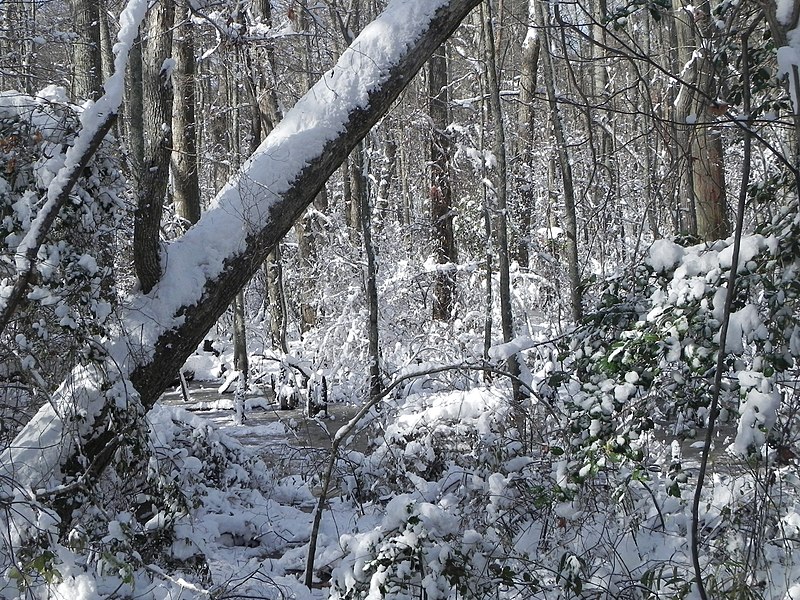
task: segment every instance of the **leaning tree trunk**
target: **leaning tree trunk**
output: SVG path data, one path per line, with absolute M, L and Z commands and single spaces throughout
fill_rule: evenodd
M 8 479 L 21 489 L 49 489 L 47 503 L 63 503 L 65 493 L 75 497 L 74 487 L 93 481 L 110 462 L 129 432 L 117 418 L 150 409 L 209 330 L 302 213 L 331 174 L 388 109 L 415 74 L 479 0 L 444 0 L 432 7 L 429 0 L 393 0 L 382 17 L 365 30 L 335 66 L 294 108 L 222 191 L 194 227 L 164 249 L 166 273 L 152 293 L 133 296 L 120 322 L 125 331 L 108 343 L 109 360 L 105 368 L 92 371 L 80 367 L 22 431 L 0 458 L 0 492 L 13 496 Z M 41 439 L 57 440 L 55 444 L 43 446 Z M 367 56 L 363 51 L 364 43 L 372 50 Z M 71 512 L 61 513 L 69 521 Z M 392 29 L 402 22 L 399 32 Z M 288 165 L 285 156 L 294 157 Z

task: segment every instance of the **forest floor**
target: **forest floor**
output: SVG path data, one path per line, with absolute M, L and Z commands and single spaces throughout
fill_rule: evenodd
M 206 510 L 196 525 L 204 534 L 206 554 L 214 583 L 224 588 L 226 597 L 296 598 L 303 600 L 315 600 L 327 597 L 331 569 L 342 560 L 344 552 L 340 544 L 340 535 L 376 526 L 384 508 L 378 505 L 357 506 L 348 498 L 346 478 L 333 482 L 332 496 L 324 513 L 316 555 L 314 585 L 311 591 L 302 585 L 313 513 L 319 495 L 321 474 L 329 457 L 332 437 L 358 412 L 359 406 L 349 403 L 329 403 L 327 417 L 307 418 L 302 407 L 280 411 L 269 390 L 254 390 L 245 397 L 245 421 L 236 425 L 233 393 L 220 393 L 220 382 L 196 382 L 189 383 L 189 402 L 185 401 L 179 387 L 165 394 L 159 403 L 188 411 L 216 430 L 251 450 L 262 459 L 274 478 L 275 487 L 264 496 L 257 495 L 245 502 L 221 502 L 217 509 Z M 695 439 L 670 444 L 666 434 L 658 435 L 657 445 L 662 448 L 660 458 L 654 455 L 653 467 L 665 476 L 670 465 L 669 450 L 679 460 L 690 481 L 697 475 L 704 431 L 698 431 Z M 735 477 L 747 473 L 747 466 L 724 451 L 735 431 L 728 426 L 718 433 L 709 467 L 712 474 Z M 369 453 L 368 437 L 363 433 L 346 443 L 341 455 Z

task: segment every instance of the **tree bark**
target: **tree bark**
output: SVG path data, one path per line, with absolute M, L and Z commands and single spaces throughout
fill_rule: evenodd
M 201 202 L 198 173 L 197 146 L 197 134 L 195 114 L 195 105 L 196 99 L 195 86 L 196 64 L 194 52 L 194 27 L 190 19 L 188 0 L 179 0 L 177 6 L 180 11 L 174 42 L 174 55 L 176 62 L 174 104 L 172 124 L 173 130 L 172 164 L 173 198 L 176 214 L 188 224 L 195 224 L 200 218 Z
M 692 212 L 687 231 L 706 241 L 726 237 L 730 232 L 730 225 L 727 217 L 724 163 L 721 133 L 714 123 L 713 103 L 717 97 L 716 87 L 717 81 L 712 55 L 713 37 L 709 2 L 705 1 L 689 10 L 684 10 L 677 22 L 679 40 L 689 60 L 688 72 L 684 77 L 688 83 L 681 88 L 677 101 L 679 126 L 683 131 L 682 136 L 688 164 L 684 180 L 683 198 L 689 199 L 686 210 Z
M 142 291 L 147 294 L 158 282 L 161 276 L 161 263 L 160 226 L 169 176 L 170 152 L 172 145 L 172 135 L 171 131 L 173 95 L 170 68 L 167 61 L 172 52 L 172 29 L 174 21 L 174 4 L 169 0 L 161 0 L 149 10 L 146 30 L 148 34 L 143 51 L 143 86 L 145 143 L 143 161 L 138 182 L 137 207 L 135 213 L 133 254 L 135 271 Z
M 365 292 L 368 310 L 367 336 L 368 342 L 369 380 L 369 397 L 371 401 L 380 396 L 383 386 L 380 367 L 378 316 L 377 269 L 375 252 L 371 232 L 371 221 L 370 192 L 365 169 L 363 164 L 364 158 L 363 140 L 352 154 L 358 158 L 353 162 L 359 167 L 357 176 L 359 195 L 356 199 L 360 205 L 361 231 L 367 263 L 365 274 Z
M 446 130 L 450 122 L 448 83 L 448 71 L 446 54 L 444 45 L 434 53 L 429 62 L 428 74 L 429 94 L 429 113 L 431 121 L 430 157 L 431 173 L 430 208 L 434 256 L 436 263 L 441 267 L 436 271 L 433 292 L 433 319 L 447 321 L 452 317 L 455 292 L 455 280 L 453 274 L 453 267 L 457 260 L 453 226 L 452 193 L 450 177 L 450 138 Z
M 73 17 L 75 25 L 75 32 L 77 36 L 72 45 L 73 53 L 73 97 L 79 102 L 89 99 L 94 101 L 101 95 L 103 78 L 102 67 L 100 16 L 101 9 L 99 0 L 72 0 Z
M 124 109 L 126 138 L 128 149 L 128 173 L 137 184 L 144 164 L 144 122 L 143 73 L 142 36 L 140 35 L 132 47 L 130 53 L 128 69 L 126 79 Z
M 269 253 L 264 264 L 264 268 L 270 317 L 269 325 L 271 344 L 285 354 L 289 352 L 286 338 L 287 328 L 287 315 L 286 300 L 283 285 L 283 273 L 280 246 L 276 245 L 273 251 Z M 251 101 L 254 107 L 251 126 L 252 155 L 281 119 L 281 115 L 274 80 L 268 81 L 262 70 L 251 69 Z M 256 0 L 253 4 L 254 16 L 266 25 L 272 25 L 272 8 L 269 0 Z M 263 50 L 257 49 L 251 59 L 268 65 L 272 74 L 276 73 L 276 63 L 273 44 L 269 44 Z
M 289 352 L 286 338 L 286 331 L 287 327 L 286 318 L 285 296 L 283 288 L 282 259 L 279 244 L 269 253 L 265 262 L 265 267 L 267 283 L 267 291 L 270 310 L 270 334 L 272 346 L 281 350 L 285 354 Z
M 375 217 L 375 225 L 378 229 L 382 228 L 389 211 L 389 195 L 394 181 L 397 168 L 397 145 L 392 133 L 386 127 L 383 154 L 383 161 L 377 191 Z
M 242 377 L 241 382 L 245 389 L 248 381 L 249 365 L 246 336 L 246 309 L 244 291 L 240 290 L 236 296 L 233 303 L 234 345 L 234 369 L 240 372 Z
M 317 324 L 316 282 L 314 271 L 317 259 L 317 215 L 312 209 L 295 223 L 295 233 L 298 239 L 299 279 L 298 293 L 299 297 L 300 329 L 304 333 L 314 328 Z M 313 80 L 312 75 L 314 68 L 314 57 L 312 56 L 311 17 L 307 0 L 299 0 L 298 12 L 296 10 L 296 29 L 304 34 L 303 65 L 303 84 L 304 90 L 310 89 Z M 314 209 L 322 211 L 323 207 L 327 207 L 327 195 L 323 185 L 314 201 Z

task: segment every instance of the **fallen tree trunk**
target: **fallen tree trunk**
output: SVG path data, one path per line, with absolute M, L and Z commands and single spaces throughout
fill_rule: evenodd
M 56 503 L 64 525 L 72 513 L 75 483 L 90 482 L 112 459 L 115 449 L 124 439 L 126 425 L 120 415 L 138 415 L 151 408 L 208 331 L 286 233 L 353 148 L 379 120 L 437 47 L 442 44 L 479 0 L 394 0 L 380 17 L 370 24 L 330 70 L 295 106 L 220 193 L 198 223 L 163 251 L 161 279 L 149 293 L 133 296 L 127 303 L 118 334 L 109 345 L 105 368 L 77 370 L 71 381 L 62 386 L 0 458 L 0 479 L 3 495 L 14 495 L 14 489 L 40 489 L 39 497 L 51 499 L 65 491 L 61 504 Z

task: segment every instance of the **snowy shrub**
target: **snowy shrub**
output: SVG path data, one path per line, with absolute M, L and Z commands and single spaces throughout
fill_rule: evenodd
M 98 597 L 134 595 L 144 598 L 161 598 L 170 589 L 181 589 L 168 575 L 178 573 L 189 586 L 209 584 L 210 576 L 206 562 L 206 546 L 225 536 L 243 533 L 247 527 L 228 516 L 231 507 L 257 506 L 253 514 L 258 514 L 267 503 L 260 494 L 271 490 L 272 480 L 263 463 L 239 444 L 191 414 L 176 408 L 157 407 L 150 413 L 146 427 L 132 406 L 118 415 L 120 429 L 128 430 L 128 437 L 117 447 L 114 463 L 92 487 L 79 487 L 60 502 L 80 502 L 79 512 L 71 524 L 62 524 L 58 513 L 20 491 L 15 498 L 2 499 L 0 519 L 4 525 L 0 560 L 5 577 L 0 583 L 0 598 L 14 598 L 28 590 L 47 590 L 55 597 L 71 597 L 68 590 L 79 587 L 95 590 Z M 250 536 L 265 535 L 265 531 L 252 530 Z
M 560 449 L 570 458 L 567 481 L 578 484 L 613 463 L 627 458 L 643 464 L 647 433 L 668 420 L 677 424 L 679 435 L 692 438 L 706 423 L 713 390 L 728 274 L 731 267 L 732 240 L 685 248 L 664 240 L 654 243 L 648 258 L 631 277 L 620 278 L 606 285 L 599 310 L 590 315 L 562 349 L 563 369 L 550 376 L 549 388 L 559 391 L 552 397 L 569 415 L 571 436 L 568 447 Z M 800 328 L 797 316 L 797 225 L 789 214 L 763 233 L 744 238 L 737 276 L 737 287 L 726 342 L 720 417 L 722 422 L 739 423 L 733 449 L 740 455 L 762 455 L 765 449 L 794 453 L 789 446 L 797 441 L 785 438 L 775 426 L 785 404 L 787 385 L 800 352 Z
M 38 254 L 30 291 L 15 312 L 0 341 L 0 376 L 46 391 L 62 379 L 75 360 L 85 362 L 97 358 L 116 302 L 116 292 L 110 275 L 114 269 L 114 238 L 124 212 L 120 195 L 123 182 L 113 150 L 114 142 L 109 139 L 103 143 L 80 177 L 69 199 L 61 209 Z M 30 229 L 47 195 L 48 186 L 64 163 L 65 155 L 77 132 L 79 107 L 67 104 L 64 90 L 51 86 L 33 97 L 11 91 L 0 94 L 0 217 L 3 233 L 0 237 L 0 253 L 11 257 Z M 0 297 L 6 298 L 14 279 L 14 269 L 8 263 L 0 268 Z
M 386 507 L 386 515 L 377 528 L 364 534 L 342 536 L 340 542 L 347 557 L 334 573 L 334 586 L 330 598 L 334 600 L 351 600 L 359 598 L 382 598 L 397 600 L 423 597 L 433 600 L 449 598 L 456 594 L 463 598 L 484 599 L 502 579 L 502 573 L 492 573 L 490 558 L 496 545 L 473 529 L 464 530 L 455 507 L 448 507 L 448 500 L 435 504 L 420 501 L 405 494 L 394 498 Z
M 519 444 L 502 433 L 510 414 L 505 394 L 481 388 L 463 392 L 413 394 L 402 401 L 396 415 L 390 420 L 372 452 L 358 460 L 350 458 L 360 500 L 392 498 L 385 508 L 376 509 L 385 515 L 376 527 L 341 538 L 345 558 L 334 573 L 332 598 L 448 598 L 453 597 L 484 598 L 499 585 L 510 585 L 516 573 L 514 537 L 528 517 L 543 507 L 542 491 L 548 475 L 532 468 L 532 460 L 518 455 Z M 527 506 L 519 501 L 534 488 L 539 496 L 538 504 Z

